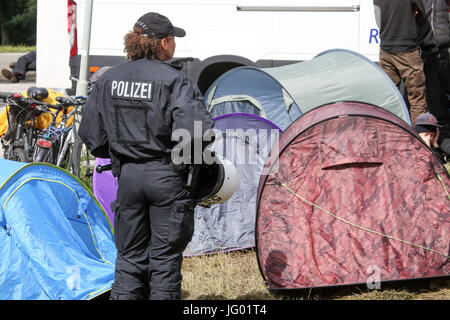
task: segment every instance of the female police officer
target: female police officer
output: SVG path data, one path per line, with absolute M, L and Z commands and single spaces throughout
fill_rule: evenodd
M 166 17 L 156 13 L 146 13 L 136 22 L 132 31 L 125 36 L 125 50 L 128 61 L 106 71 L 97 81 L 85 107 L 79 135 L 95 157 L 111 157 L 113 164 L 113 173 L 118 176 L 118 187 L 114 223 L 115 242 L 118 251 L 115 268 L 115 280 L 110 294 L 112 299 L 181 299 L 181 275 L 182 253 L 193 235 L 195 204 L 190 194 L 185 188 L 185 175 L 173 169 L 169 156 L 177 143 L 170 138 L 175 130 L 182 129 L 194 136 L 194 122 L 201 123 L 202 134 L 212 127 L 214 123 L 205 106 L 197 86 L 188 79 L 185 74 L 165 62 L 173 58 L 175 47 L 174 37 L 185 37 L 185 30 L 173 26 Z

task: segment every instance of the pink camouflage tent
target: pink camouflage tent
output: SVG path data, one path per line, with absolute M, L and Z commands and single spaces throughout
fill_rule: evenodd
M 369 104 L 354 102 L 337 102 L 318 107 L 300 117 L 286 129 L 265 166 L 265 175 L 261 177 L 257 196 L 256 238 L 257 257 L 260 270 L 270 290 L 281 290 L 344 285 L 363 284 L 375 273 L 379 278 L 379 282 L 449 276 L 450 272 L 449 254 L 450 248 L 450 178 L 444 166 L 407 123 L 388 111 Z

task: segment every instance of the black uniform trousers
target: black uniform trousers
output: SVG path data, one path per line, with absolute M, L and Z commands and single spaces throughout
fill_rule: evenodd
M 450 91 L 450 65 L 449 56 L 446 51 L 436 52 L 432 52 L 422 51 L 422 57 L 424 61 L 424 70 L 426 77 L 426 86 L 427 100 L 430 112 L 436 117 L 439 123 L 443 125 L 440 131 L 440 135 L 438 141 L 440 145 L 445 139 L 450 139 L 450 125 L 449 102 L 447 96 Z
M 192 237 L 194 229 L 194 209 L 195 205 L 189 193 L 184 187 L 184 177 L 174 171 L 168 161 L 153 161 L 145 163 L 133 163 L 129 162 L 122 165 L 118 181 L 119 185 L 117 195 L 114 223 L 114 231 L 116 246 L 118 251 L 115 268 L 115 278 L 112 288 L 110 299 L 181 299 L 181 268 L 183 257 L 183 252 Z

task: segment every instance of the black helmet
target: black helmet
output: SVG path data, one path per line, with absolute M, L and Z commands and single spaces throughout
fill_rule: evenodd
M 41 87 L 31 86 L 33 87 L 28 88 L 27 92 L 27 96 L 30 98 L 31 98 L 42 101 L 42 100 L 46 99 L 49 95 L 48 89 Z

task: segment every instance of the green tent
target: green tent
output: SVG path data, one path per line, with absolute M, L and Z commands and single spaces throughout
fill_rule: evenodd
M 322 53 L 310 60 L 294 64 L 273 68 L 263 69 L 281 84 L 294 100 L 301 111 L 305 113 L 317 107 L 328 103 L 340 101 L 357 101 L 372 104 L 387 110 L 396 115 L 407 123 L 411 124 L 409 113 L 403 98 L 395 85 L 379 66 L 363 56 L 355 52 L 342 49 L 334 49 Z

